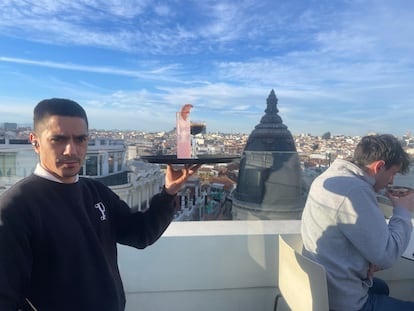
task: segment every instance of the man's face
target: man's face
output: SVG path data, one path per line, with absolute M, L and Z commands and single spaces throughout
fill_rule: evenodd
M 393 183 L 394 177 L 400 170 L 401 167 L 399 165 L 395 165 L 391 167 L 387 169 L 386 170 L 385 165 L 380 168 L 375 176 L 376 183 L 375 183 L 374 187 L 375 191 L 378 191 L 384 188 L 388 185 Z
M 64 183 L 71 183 L 75 181 L 76 176 L 79 172 L 86 156 L 88 144 L 88 131 L 86 122 L 82 118 L 76 117 L 52 116 L 39 126 L 38 133 L 31 134 L 30 139 L 32 143 L 37 141 L 37 146 L 34 147 L 39 156 L 41 166 L 57 178 Z

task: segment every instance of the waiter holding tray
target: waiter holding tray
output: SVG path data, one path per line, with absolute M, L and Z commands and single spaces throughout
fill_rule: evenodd
M 125 294 L 118 266 L 117 244 L 121 244 L 142 249 L 156 242 L 167 228 L 173 219 L 175 208 L 174 203 L 176 195 L 192 175 L 196 173 L 199 165 L 189 164 L 179 170 L 174 170 L 171 165 L 167 166 L 164 189 L 151 198 L 150 206 L 145 212 L 134 211 L 115 193 L 105 185 L 96 180 L 78 175 L 86 158 L 89 138 L 88 119 L 85 110 L 77 103 L 69 99 L 53 98 L 40 101 L 34 109 L 34 128 L 29 138 L 40 159 L 34 173 L 15 184 L 0 196 L 0 311 L 28 310 L 49 311 L 100 310 L 123 311 L 125 307 Z

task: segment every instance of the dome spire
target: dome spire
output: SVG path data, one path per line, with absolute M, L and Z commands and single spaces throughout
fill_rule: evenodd
M 272 89 L 267 99 L 267 105 L 265 110 L 265 114 L 261 119 L 259 124 L 255 126 L 255 128 L 249 136 L 245 149 L 246 150 L 275 151 L 296 151 L 296 149 L 292 135 L 283 122 L 278 113 L 279 111 L 277 107 L 278 100 L 273 89 Z
M 280 111 L 277 108 L 278 99 L 277 98 L 273 89 L 272 89 L 267 99 L 267 107 L 265 111 L 265 113 L 270 114 L 276 114 Z

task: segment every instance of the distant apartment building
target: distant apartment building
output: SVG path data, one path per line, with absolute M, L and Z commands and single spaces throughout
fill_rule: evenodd
M 17 130 L 18 125 L 16 124 L 18 123 L 14 123 L 4 122 L 5 123 L 0 123 L 0 129 L 6 131 L 13 131 Z

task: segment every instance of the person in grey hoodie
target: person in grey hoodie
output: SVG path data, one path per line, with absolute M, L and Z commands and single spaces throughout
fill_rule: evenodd
M 387 194 L 393 205 L 393 214 L 388 223 L 377 203 L 376 193 L 392 183 L 396 173 L 406 173 L 409 169 L 409 156 L 395 137 L 389 134 L 364 136 L 357 146 L 352 160 L 336 159 L 328 169 L 313 181 L 302 215 L 301 228 L 305 256 L 320 263 L 325 267 L 327 275 L 329 303 L 331 310 L 346 311 L 414 310 L 414 302 L 399 300 L 389 296 L 388 286 L 384 281 L 374 277 L 374 271 L 390 268 L 398 259 L 407 247 L 412 232 L 412 213 L 414 209 L 414 193 L 399 197 Z

